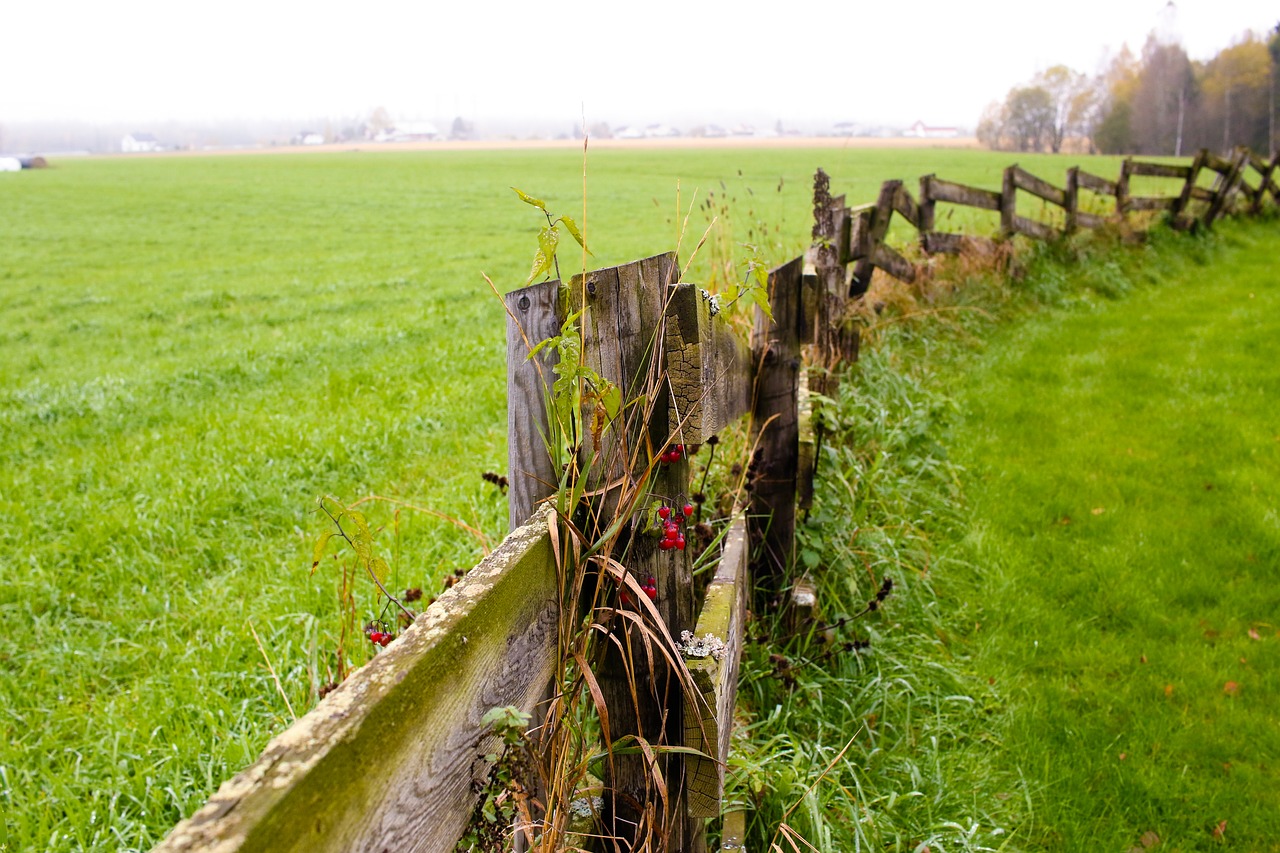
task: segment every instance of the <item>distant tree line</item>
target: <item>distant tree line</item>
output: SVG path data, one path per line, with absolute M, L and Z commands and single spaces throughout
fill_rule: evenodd
M 1265 37 L 1250 33 L 1206 62 L 1192 61 L 1181 45 L 1151 34 L 1138 57 L 1126 47 L 1095 77 L 1058 65 L 1038 74 L 1028 84 L 1013 88 L 1002 102 L 992 103 L 984 112 L 976 129 L 979 140 L 992 149 L 1058 153 L 1065 146 L 1094 153 L 1180 156 L 1203 147 L 1223 151 L 1241 143 L 1258 152 L 1274 152 L 1280 142 L 1275 121 L 1280 102 L 1280 30 L 1280 23 Z

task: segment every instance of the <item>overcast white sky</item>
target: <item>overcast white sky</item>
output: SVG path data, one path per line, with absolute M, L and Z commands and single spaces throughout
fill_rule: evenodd
M 367 0 L 361 3 L 225 0 L 214 3 L 77 0 L 8 3 L 0 18 L 0 122 L 39 119 L 138 122 L 174 119 L 364 116 L 382 104 L 397 118 L 538 119 L 571 128 L 585 108 L 586 121 L 699 123 L 751 116 L 766 119 L 975 125 L 982 108 L 1043 68 L 1060 63 L 1091 73 L 1126 41 L 1136 52 L 1161 19 L 1165 0 L 914 0 L 787 0 L 769 3 L 684 0 L 516 2 L 509 0 Z M 1250 29 L 1266 32 L 1280 19 L 1276 0 L 1179 0 L 1176 29 L 1192 58 L 1206 58 Z

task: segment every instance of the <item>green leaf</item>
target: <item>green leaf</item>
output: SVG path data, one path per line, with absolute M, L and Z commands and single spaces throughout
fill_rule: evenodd
M 369 562 L 369 570 L 374 577 L 377 578 L 378 582 L 385 585 L 390 575 L 390 568 L 386 561 L 379 557 L 373 557 Z
M 541 210 L 545 213 L 546 209 L 545 202 L 540 199 L 531 196 L 517 188 L 511 187 L 521 200 Z
M 567 216 L 561 216 L 559 219 L 575 240 L 588 254 L 592 254 L 586 244 L 583 236 L 579 228 L 574 220 Z
M 554 263 L 559 236 L 557 230 L 551 226 L 546 226 L 540 230 L 538 238 L 539 249 L 535 256 L 530 275 L 526 284 L 531 283 L 537 278 L 550 270 Z
M 525 729 L 532 719 L 531 714 L 522 711 L 514 706 L 493 707 L 483 715 L 480 722 L 482 726 L 492 728 L 496 731 L 500 732 L 506 729 Z
M 324 551 L 335 532 L 336 531 L 327 531 L 320 536 L 316 543 L 313 553 L 313 560 L 311 568 L 312 574 L 316 570 L 323 556 Z

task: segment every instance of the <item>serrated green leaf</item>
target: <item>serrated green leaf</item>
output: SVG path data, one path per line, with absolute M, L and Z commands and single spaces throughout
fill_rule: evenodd
M 369 562 L 369 570 L 378 581 L 381 584 L 385 585 L 390 575 L 390 568 L 386 561 L 379 557 L 373 557 Z
M 557 250 L 559 238 L 559 231 L 551 224 L 540 229 L 538 239 L 540 250 L 553 258 Z
M 323 556 L 324 551 L 335 532 L 333 531 L 328 531 L 320 535 L 313 552 L 313 560 L 310 573 L 314 573 L 320 562 Z
M 592 254 L 586 244 L 583 236 L 578 226 L 574 220 L 567 216 L 561 216 L 559 219 L 575 240 L 588 254 Z
M 545 213 L 546 209 L 545 202 L 540 199 L 531 196 L 517 188 L 511 187 L 521 200 L 541 210 Z

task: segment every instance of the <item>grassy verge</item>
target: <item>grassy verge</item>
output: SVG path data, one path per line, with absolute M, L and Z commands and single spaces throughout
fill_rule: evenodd
M 952 266 L 940 274 L 953 293 L 884 294 L 877 342 L 848 382 L 835 419 L 841 434 L 825 450 L 823 482 L 800 557 L 818 583 L 827 624 L 857 614 L 887 575 L 896 585 L 885 606 L 826 637 L 797 637 L 788 648 L 756 650 L 745 666 L 744 700 L 751 713 L 738 761 L 737 796 L 756 809 L 755 846 L 770 842 L 783 822 L 822 850 L 1128 849 L 1161 839 L 1172 849 L 1271 849 L 1280 826 L 1275 798 L 1277 601 L 1279 426 L 1274 413 L 1280 373 L 1267 354 L 1275 338 L 1277 293 L 1269 269 L 1276 222 L 1226 224 L 1215 237 L 1199 239 L 1159 232 L 1143 247 L 1122 247 L 1106 236 L 1031 255 L 1006 280 Z

